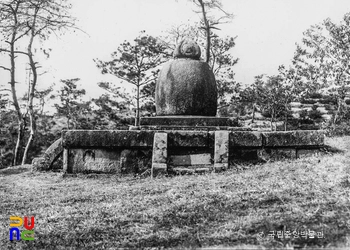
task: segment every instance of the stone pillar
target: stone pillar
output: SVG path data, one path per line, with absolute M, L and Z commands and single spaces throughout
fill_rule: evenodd
M 66 148 L 64 148 L 63 151 L 63 172 L 66 173 L 70 174 L 73 173 L 73 168 L 72 163 L 70 159 L 70 152 L 69 152 L 70 150 Z
M 159 172 L 166 173 L 167 171 L 167 137 L 168 139 L 167 133 L 161 132 L 159 133 L 155 133 L 154 136 L 153 146 L 152 161 L 152 169 L 151 173 L 152 177 L 157 175 Z
M 214 154 L 214 167 L 215 171 L 225 170 L 228 168 L 229 164 L 229 131 L 215 131 Z

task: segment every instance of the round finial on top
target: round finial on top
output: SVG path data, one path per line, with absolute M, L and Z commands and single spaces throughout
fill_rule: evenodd
M 174 51 L 174 58 L 188 58 L 196 60 L 199 60 L 201 55 L 201 51 L 199 46 L 198 45 L 195 41 L 191 39 L 185 38 L 178 44 Z

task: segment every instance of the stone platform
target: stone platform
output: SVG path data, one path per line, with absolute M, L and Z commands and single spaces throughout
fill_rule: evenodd
M 240 127 L 220 126 L 197 126 L 199 127 L 193 126 L 187 126 L 177 125 L 173 126 L 167 125 L 144 125 L 139 127 L 135 126 L 131 126 L 127 128 L 121 127 L 117 129 L 120 130 L 133 130 L 148 131 L 146 130 L 155 131 L 173 131 L 177 130 L 194 131 L 214 131 L 218 130 L 237 131 L 252 131 L 252 129 L 247 127 Z
M 194 127 L 207 126 L 215 126 L 215 127 L 219 126 L 237 127 L 239 126 L 238 119 L 225 117 L 198 116 L 158 116 L 156 117 L 143 117 L 140 122 L 141 126 L 150 125 L 152 126 L 156 125 L 165 126 L 190 126 Z
M 64 171 L 69 173 L 86 172 L 100 172 L 121 174 L 142 172 L 151 168 L 154 176 L 159 172 L 171 173 L 198 172 L 228 169 L 231 163 L 241 159 L 262 161 L 286 158 L 297 158 L 316 153 L 324 146 L 324 131 L 257 132 L 249 131 L 211 130 L 139 130 L 71 130 L 63 131 L 62 136 Z

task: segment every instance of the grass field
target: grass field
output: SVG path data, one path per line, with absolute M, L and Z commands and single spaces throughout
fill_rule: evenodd
M 0 249 L 101 249 L 130 248 L 204 248 L 213 247 L 220 248 L 229 247 L 239 249 L 261 249 L 282 248 L 287 249 L 324 247 L 328 248 L 335 247 L 350 249 L 350 136 L 340 138 L 327 138 L 327 144 L 340 149 L 339 153 L 288 161 L 272 162 L 260 165 L 237 165 L 225 172 L 200 175 L 151 178 L 137 178 L 129 176 L 119 178 L 115 176 L 90 174 L 73 177 L 65 177 L 56 172 L 29 172 L 30 166 L 18 167 L 0 170 L 0 209 L 1 213 L 0 234 Z M 35 241 L 9 241 L 9 216 L 35 216 Z M 301 234 L 307 231 L 311 235 L 305 236 Z M 282 238 L 281 232 L 286 233 Z M 311 239 L 312 232 L 316 233 Z M 292 235 L 287 235 L 288 230 Z

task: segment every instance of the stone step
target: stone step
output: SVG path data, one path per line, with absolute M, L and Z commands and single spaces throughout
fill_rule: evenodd
M 172 171 L 178 174 L 195 174 L 208 173 L 212 171 L 213 171 L 214 167 L 213 165 L 208 165 L 204 166 L 203 164 L 203 166 L 196 168 L 192 168 L 184 166 L 171 168 Z
M 202 116 L 160 116 L 156 117 L 142 117 L 140 123 L 141 121 L 141 126 L 148 125 L 169 126 L 224 126 L 235 127 L 239 126 L 238 119 L 236 118 L 224 117 Z

